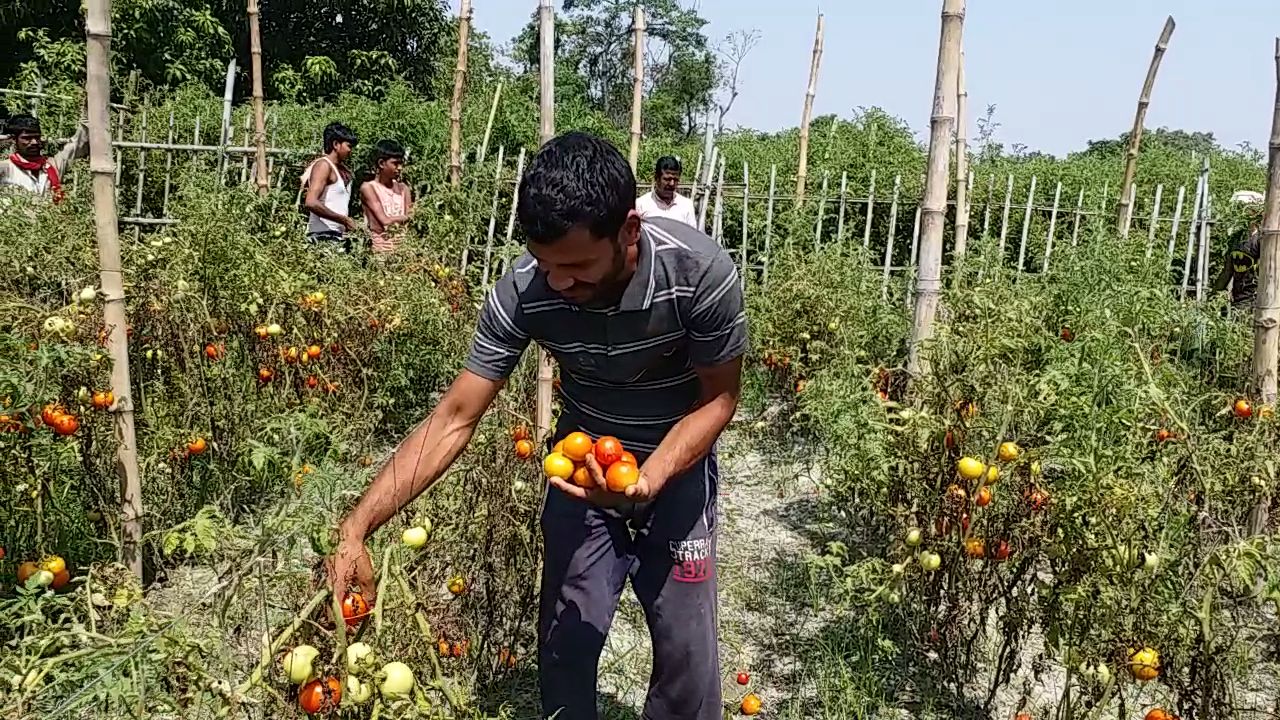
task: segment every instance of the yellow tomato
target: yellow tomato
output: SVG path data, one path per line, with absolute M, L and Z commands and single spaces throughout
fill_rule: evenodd
M 1002 442 L 998 449 L 998 456 L 1001 461 L 1008 462 L 1015 460 L 1019 457 L 1021 450 L 1017 444 L 1011 441 Z
M 1158 677 L 1159 671 L 1160 655 L 1154 648 L 1144 647 L 1130 654 L 1129 669 L 1132 676 L 1140 681 L 1148 681 Z
M 981 461 L 970 457 L 965 457 L 960 459 L 957 465 L 957 471 L 964 479 L 972 481 L 981 477 L 987 468 Z
M 563 480 L 567 480 L 572 477 L 575 469 L 574 463 L 566 456 L 558 452 L 553 452 L 544 459 L 543 469 L 545 474 L 549 477 L 555 477 Z

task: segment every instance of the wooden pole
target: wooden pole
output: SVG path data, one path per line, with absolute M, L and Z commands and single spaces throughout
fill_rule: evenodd
M 957 78 L 957 91 L 955 144 L 956 166 L 955 176 L 956 180 L 956 213 L 953 255 L 958 260 L 966 255 L 970 215 L 970 209 L 968 187 L 969 181 L 967 135 L 966 124 L 968 96 L 965 81 L 965 53 L 961 50 Z
M 809 76 L 804 102 L 800 128 L 799 151 L 799 161 L 797 176 L 796 205 L 801 205 L 804 200 L 808 166 L 808 154 L 810 123 L 814 98 L 816 94 L 816 86 L 823 49 L 824 19 L 823 15 L 819 13 L 813 46 Z
M 633 173 L 637 171 L 642 131 L 642 110 L 645 69 L 644 59 L 645 47 L 645 15 L 642 7 L 638 2 L 634 8 L 633 25 L 633 52 L 634 72 L 631 122 L 630 153 L 629 158 Z
M 1276 38 L 1275 55 L 1277 86 L 1269 148 L 1268 182 L 1259 252 L 1257 290 L 1254 310 L 1255 332 L 1252 365 L 1252 378 L 1255 391 L 1264 405 L 1274 405 L 1277 395 L 1277 359 L 1280 348 L 1280 38 Z M 1266 526 L 1270 498 L 1269 493 L 1261 498 L 1250 513 L 1247 524 L 1248 535 L 1259 535 Z
M 450 111 L 450 167 L 449 172 L 450 186 L 456 189 L 460 186 L 462 170 L 461 127 L 462 104 L 467 72 L 467 62 L 472 9 L 472 0 L 462 0 L 458 21 L 458 46 Z
M 1160 64 L 1176 25 L 1174 20 L 1170 15 L 1167 19 L 1154 49 L 1153 55 L 1139 98 L 1133 127 L 1130 134 L 1120 194 L 1120 205 L 1117 220 L 1117 229 L 1123 235 L 1127 235 L 1128 219 L 1132 210 L 1130 200 L 1130 188 L 1134 180 L 1145 116 L 1147 112 L 1153 87 Z
M 141 547 L 142 529 L 141 479 L 137 460 L 127 341 L 127 323 L 117 219 L 115 177 L 109 127 L 111 11 L 111 0 L 88 0 L 86 23 L 87 49 L 87 101 L 90 148 L 90 165 L 93 181 L 94 216 L 100 266 L 100 283 L 104 302 L 104 320 L 109 330 L 108 351 L 112 361 L 111 386 L 117 403 L 112 407 L 117 456 L 116 469 L 120 484 L 122 562 L 141 579 L 142 567 Z
M 255 178 L 259 196 L 269 194 L 270 183 L 267 165 L 262 49 L 259 20 L 259 9 L 258 0 L 248 0 L 247 11 L 249 24 L 254 123 L 256 155 L 255 168 Z
M 876 185 L 876 169 L 873 168 L 871 172 L 866 210 L 866 214 L 862 247 L 869 248 L 874 210 L 874 201 Z
M 928 363 L 922 352 L 922 346 L 933 334 L 935 318 L 940 298 L 941 282 L 942 243 L 946 217 L 951 136 L 955 120 L 955 109 L 951 100 L 957 85 L 965 6 L 965 0 L 944 0 L 941 16 L 941 27 L 931 126 L 931 133 L 924 196 L 921 207 L 922 234 L 916 284 L 915 305 L 908 361 L 908 372 L 913 378 L 928 370 Z
M 478 154 L 477 163 L 483 163 L 486 157 L 489 144 L 503 87 L 503 83 L 499 82 L 495 89 L 490 111 L 488 117 L 484 134 Z
M 553 139 L 555 131 L 555 109 L 554 105 L 555 75 L 555 37 L 553 0 L 539 0 L 540 74 L 540 146 Z M 539 445 L 546 439 L 551 431 L 554 371 L 550 356 L 540 345 L 538 351 L 536 397 L 536 440 Z
M 1017 269 L 1019 273 L 1023 272 L 1025 265 L 1025 257 L 1037 186 L 1037 176 L 1033 175 L 1029 190 L 1027 202 L 1025 209 L 1019 247 Z

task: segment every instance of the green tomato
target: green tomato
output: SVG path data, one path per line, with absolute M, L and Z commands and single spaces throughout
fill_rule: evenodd
M 917 528 L 911 528 L 906 532 L 905 542 L 908 547 L 915 547 L 920 545 L 922 538 L 921 531 Z
M 421 526 L 408 528 L 402 532 L 402 540 L 405 545 L 411 548 L 420 548 L 424 546 L 428 539 L 428 532 L 426 528 Z
M 346 680 L 346 692 L 343 699 L 350 700 L 352 704 L 361 705 L 369 701 L 372 696 L 373 688 L 371 683 L 365 682 L 354 676 L 349 675 Z
M 382 670 L 384 678 L 380 686 L 380 692 L 384 699 L 390 700 L 409 697 L 415 682 L 413 674 L 409 667 L 402 662 L 394 661 L 385 665 Z
M 285 673 L 291 683 L 301 685 L 307 682 L 313 676 L 313 662 L 320 652 L 312 646 L 303 644 L 294 648 L 286 654 L 282 661 L 282 665 Z
M 941 559 L 938 554 L 928 551 L 922 551 L 918 556 L 923 570 L 927 572 L 932 572 L 938 570 L 941 565 Z
M 363 642 L 357 642 L 348 646 L 346 650 L 346 670 L 352 675 L 361 675 L 373 669 L 375 662 L 373 647 Z
M 1160 558 L 1158 554 L 1150 552 L 1143 552 L 1143 566 L 1146 571 L 1150 573 L 1154 573 L 1159 569 L 1160 563 Z

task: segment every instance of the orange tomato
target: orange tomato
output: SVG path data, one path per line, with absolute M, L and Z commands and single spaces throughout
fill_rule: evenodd
M 534 447 L 528 439 L 519 439 L 515 444 L 515 454 L 520 459 L 527 459 L 532 456 Z
M 19 584 L 23 584 L 40 569 L 36 562 L 24 562 L 19 565 L 16 571 L 17 580 Z
M 255 328 L 255 333 L 260 340 L 265 340 L 269 338 L 269 333 L 267 327 L 260 325 Z
M 590 438 L 586 433 L 580 432 L 573 432 L 563 439 L 563 454 L 571 460 L 575 462 L 583 462 L 588 454 L 592 452 L 593 448 L 593 444 Z
M 552 452 L 554 454 L 563 454 L 564 440 L 559 440 L 561 441 L 557 441 L 553 447 Z
M 313 680 L 304 685 L 299 694 L 299 705 L 308 714 L 321 714 L 330 712 L 338 707 L 341 701 L 342 693 L 342 685 L 338 678 L 331 676 L 323 679 Z
M 319 380 L 316 376 L 312 375 L 307 377 L 305 384 L 308 389 L 316 389 L 319 385 Z
M 512 439 L 517 442 L 524 440 L 528 440 L 530 436 L 528 429 L 525 425 L 516 425 L 512 431 Z
M 455 641 L 452 645 L 451 650 L 452 657 L 459 658 L 464 656 L 467 648 L 464 642 Z
M 109 409 L 114 402 L 114 394 L 110 391 L 98 391 L 93 394 L 92 399 L 92 404 L 96 409 L 103 410 Z
M 322 348 L 318 345 L 313 344 L 308 347 L 306 351 L 308 357 L 313 360 L 318 359 L 322 353 Z
M 47 425 L 52 426 L 57 417 L 66 413 L 61 406 L 53 404 L 48 404 L 43 407 L 41 414 L 42 421 Z
M 1160 707 L 1155 707 L 1146 713 L 1144 720 L 1176 720 L 1176 716 L 1169 713 Z
M 1171 439 L 1173 435 L 1170 431 L 1164 428 L 1161 428 L 1157 430 L 1155 437 L 1157 442 L 1165 442 Z
M 1020 712 L 1015 715 L 1015 720 L 1032 720 L 1032 717 L 1030 713 Z
M 361 593 L 357 592 L 350 592 L 344 598 L 342 604 L 342 613 L 345 621 L 348 626 L 353 626 L 359 624 L 369 613 L 369 607 L 367 602 Z
M 638 467 L 639 464 L 634 454 L 624 450 L 617 462 L 629 463 Z
M 53 580 L 50 585 L 50 588 L 57 592 L 61 590 L 70 582 L 70 574 L 68 570 L 64 568 L 53 573 Z
M 263 366 L 258 369 L 258 378 L 260 382 L 265 383 L 270 382 L 274 376 L 274 372 L 271 368 Z
M 186 450 L 189 455 L 201 455 L 207 450 L 207 443 L 205 439 L 201 437 L 197 437 L 186 443 Z
M 975 559 L 979 559 L 985 557 L 985 543 L 981 538 L 971 537 L 964 541 L 965 554 L 969 557 Z
M 975 504 L 980 507 L 984 507 L 990 504 L 992 497 L 992 492 L 990 488 L 985 485 L 978 490 L 975 499 Z
M 620 460 L 624 451 L 622 444 L 616 437 L 609 436 L 605 436 L 597 440 L 594 446 L 594 454 L 597 461 L 602 467 L 607 467 Z
M 58 435 L 69 436 L 75 433 L 79 428 L 79 420 L 73 415 L 67 414 L 63 414 L 56 417 L 52 425 L 53 429 Z
M 588 468 L 584 466 L 575 467 L 571 480 L 576 485 L 588 489 L 598 487 Z
M 754 716 L 760 712 L 762 705 L 760 698 L 755 693 L 748 693 L 742 700 L 740 706 L 741 714 L 749 716 Z
M 442 657 L 448 657 L 450 654 L 450 643 L 446 640 L 442 638 L 437 643 L 438 654 Z
M 606 483 L 609 490 L 616 493 L 622 493 L 629 487 L 637 483 L 640 477 L 639 469 L 634 465 L 620 462 L 610 465 L 606 473 Z
M 1233 411 L 1237 418 L 1248 418 L 1252 416 L 1253 410 L 1251 405 L 1248 400 L 1243 398 L 1236 400 L 1233 406 Z

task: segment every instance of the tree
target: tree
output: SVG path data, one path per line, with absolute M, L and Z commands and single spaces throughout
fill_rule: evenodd
M 726 36 L 716 51 L 721 58 L 720 70 L 722 99 L 718 101 L 717 133 L 723 131 L 725 118 L 731 109 L 739 94 L 739 79 L 742 64 L 747 56 L 760 42 L 760 33 L 754 29 L 750 31 L 739 31 Z

